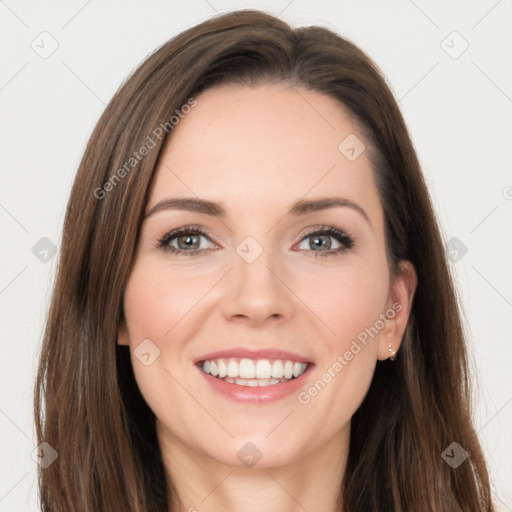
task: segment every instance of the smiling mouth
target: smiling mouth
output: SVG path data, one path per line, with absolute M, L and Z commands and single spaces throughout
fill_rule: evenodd
M 282 359 L 260 359 L 256 360 L 245 358 L 221 358 L 210 360 L 200 361 L 196 364 L 203 372 L 217 379 L 233 384 L 250 387 L 264 387 L 289 382 L 302 376 L 312 363 L 308 363 Z

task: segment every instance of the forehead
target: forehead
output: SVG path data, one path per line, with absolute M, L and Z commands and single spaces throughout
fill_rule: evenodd
M 337 100 L 320 93 L 284 84 L 267 84 L 252 87 L 228 85 L 208 89 L 196 98 L 197 104 L 173 129 L 163 150 L 155 176 L 148 208 L 162 199 L 172 196 L 196 195 L 203 198 L 221 201 L 235 208 L 258 212 L 279 204 L 288 205 L 302 197 L 331 194 L 340 194 L 365 205 L 370 210 L 380 206 L 370 164 L 365 151 L 356 159 L 349 159 L 344 151 L 344 140 L 355 141 L 359 152 L 365 143 L 363 136 L 346 108 Z

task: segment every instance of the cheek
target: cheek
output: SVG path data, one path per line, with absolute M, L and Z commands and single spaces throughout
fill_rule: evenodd
M 190 405 L 190 397 L 179 383 L 186 379 L 181 371 L 190 371 L 180 366 L 185 360 L 184 348 L 188 339 L 194 336 L 199 323 L 193 320 L 193 307 L 212 285 L 208 279 L 188 279 L 184 272 L 172 271 L 152 262 L 139 262 L 134 268 L 126 287 L 124 299 L 124 309 L 128 329 L 131 358 L 136 383 L 143 397 L 156 416 L 179 432 L 182 427 L 171 412 L 177 408 L 182 409 Z M 137 347 L 145 339 L 151 340 L 159 354 L 150 365 L 145 365 L 137 358 Z M 181 432 L 184 437 L 187 432 Z
M 212 285 L 213 276 L 188 276 L 186 272 L 178 270 L 170 270 L 160 265 L 140 265 L 135 267 L 129 280 L 125 293 L 124 304 L 130 337 L 130 343 L 134 346 L 138 339 L 150 338 L 156 345 L 161 345 L 173 335 L 172 331 L 179 322 L 181 327 L 188 323 L 180 323 L 185 317 L 194 307 Z
M 331 273 L 324 276 L 318 275 L 314 287 L 310 283 L 308 288 L 303 290 L 302 295 L 305 299 L 306 304 L 314 311 L 327 327 L 331 335 L 326 331 L 325 339 L 328 343 L 331 353 L 347 350 L 352 340 L 367 329 L 374 325 L 384 311 L 387 298 L 388 287 L 387 268 L 380 264 L 368 265 L 359 264 L 344 268 L 335 274 Z
M 301 391 L 297 398 L 301 408 L 300 414 L 305 418 L 314 418 L 313 422 L 322 424 L 322 435 L 327 438 L 333 437 L 344 426 L 349 424 L 352 417 L 359 407 L 366 395 L 372 380 L 376 362 L 375 353 L 372 344 L 348 351 L 351 355 L 349 361 L 344 352 L 338 353 L 332 360 L 319 371 L 316 380 L 312 381 L 310 386 Z
M 309 418 L 316 418 L 322 423 L 325 437 L 334 436 L 340 427 L 347 424 L 362 402 L 370 386 L 376 365 L 378 332 L 375 328 L 384 310 L 387 288 L 385 274 L 367 272 L 352 272 L 344 278 L 340 278 L 340 284 L 336 286 L 331 285 L 327 294 L 310 294 L 310 298 L 320 311 L 319 315 L 332 332 L 322 336 L 323 354 L 316 378 L 309 387 L 303 390 L 297 397 L 304 414 Z
M 378 334 L 383 325 L 381 317 L 385 310 L 389 282 L 386 277 L 387 267 L 383 264 L 365 264 L 340 270 L 335 279 L 331 276 L 327 279 L 317 279 L 318 286 L 311 288 L 305 301 L 328 328 L 322 337 L 323 355 L 316 382 L 299 397 L 299 401 L 313 417 L 323 417 L 328 429 L 334 429 L 348 422 L 364 398 L 372 380 L 376 362 Z
M 200 337 L 200 331 L 203 325 L 198 317 L 201 313 L 202 299 L 218 280 L 218 276 L 212 274 L 211 269 L 207 269 L 202 273 L 196 271 L 188 272 L 183 268 L 175 268 L 149 261 L 139 261 L 135 265 L 126 287 L 124 299 L 124 310 L 128 331 L 132 365 L 137 383 L 144 397 L 154 410 L 158 410 L 162 396 L 173 397 L 177 401 L 181 400 L 182 390 L 169 373 L 170 372 L 181 381 L 191 369 L 190 341 Z M 144 366 L 137 357 L 138 345 L 148 338 L 155 347 L 154 351 L 160 355 L 148 366 Z M 169 393 L 162 395 L 161 390 L 163 386 Z

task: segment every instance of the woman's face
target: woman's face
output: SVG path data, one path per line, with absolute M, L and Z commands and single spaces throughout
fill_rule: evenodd
M 118 343 L 130 346 L 135 377 L 144 398 L 156 416 L 160 440 L 173 454 L 188 453 L 205 460 L 237 466 L 271 467 L 309 459 L 348 443 L 351 417 L 362 401 L 371 382 L 376 362 L 389 356 L 389 344 L 397 351 L 405 328 L 416 283 L 413 266 L 405 263 L 403 276 L 391 283 L 385 254 L 384 217 L 362 134 L 337 100 L 311 91 L 278 84 L 253 87 L 225 86 L 209 89 L 197 97 L 197 105 L 175 126 L 161 156 L 152 187 L 133 268 L 124 297 L 125 322 L 120 329 Z M 211 371 L 229 372 L 231 383 L 203 372 L 203 360 Z M 178 209 L 171 201 L 190 197 L 189 208 Z M 306 203 L 328 198 L 342 200 L 332 206 Z M 211 206 L 197 206 L 201 200 L 219 204 L 213 215 Z M 299 377 L 281 382 L 281 372 Z M 184 228 L 180 235 L 167 235 L 178 228 Z M 235 374 L 247 378 L 237 383 Z

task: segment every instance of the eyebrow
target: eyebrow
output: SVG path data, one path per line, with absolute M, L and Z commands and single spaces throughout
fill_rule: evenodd
M 223 203 L 199 198 L 168 198 L 161 201 L 155 205 L 144 215 L 143 220 L 156 213 L 163 210 L 176 210 L 189 211 L 221 218 L 226 218 L 227 211 Z M 348 199 L 340 197 L 324 197 L 319 199 L 309 200 L 299 200 L 292 205 L 286 215 L 296 216 L 300 216 L 336 207 L 348 207 L 356 211 L 362 215 L 367 222 L 371 224 L 369 217 L 363 208 L 358 204 Z

